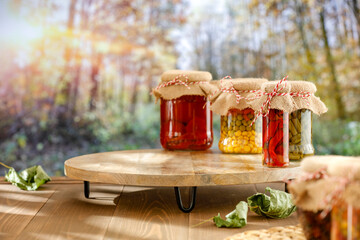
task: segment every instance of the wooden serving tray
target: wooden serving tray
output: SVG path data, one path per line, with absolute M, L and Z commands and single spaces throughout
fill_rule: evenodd
M 269 168 L 262 165 L 261 154 L 246 155 L 236 154 L 224 154 L 217 151 L 200 151 L 196 152 L 178 151 L 169 151 L 158 149 L 152 149 L 150 150 L 138 150 L 107 152 L 80 156 L 65 161 L 65 173 L 68 177 L 85 181 L 120 184 L 125 185 L 170 187 L 185 187 L 217 185 L 232 185 L 281 181 L 285 179 L 292 179 L 297 177 L 300 172 L 300 162 L 291 162 L 289 167 L 285 168 Z
M 146 150 L 118 151 L 85 155 L 73 158 L 65 161 L 65 173 L 68 177 L 84 181 L 84 196 L 89 199 L 90 191 L 90 182 L 112 183 L 115 184 L 141 186 L 174 187 L 177 203 L 181 211 L 188 213 L 192 211 L 195 205 L 196 195 L 196 190 L 198 186 L 224 185 L 234 185 L 254 183 L 273 182 L 296 178 L 300 173 L 300 162 L 290 163 L 290 167 L 284 168 L 270 168 L 262 166 L 261 154 L 250 155 L 230 154 L 223 154 L 217 151 L 199 151 L 195 152 L 179 151 L 169 151 L 158 149 Z M 192 187 L 191 197 L 189 207 L 184 207 L 182 201 L 179 187 Z

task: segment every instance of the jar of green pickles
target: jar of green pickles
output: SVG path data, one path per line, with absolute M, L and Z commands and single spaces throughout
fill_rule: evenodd
M 262 84 L 268 80 L 262 79 L 238 78 L 218 81 L 216 90 L 209 97 L 211 103 L 211 110 L 221 116 L 221 125 L 219 145 L 219 149 L 224 153 L 257 154 L 262 152 L 262 120 L 260 117 L 253 123 L 255 116 L 254 110 L 250 107 L 250 102 L 261 95 L 260 89 Z
M 307 109 L 300 109 L 293 112 L 289 115 L 289 158 L 292 160 L 300 160 L 305 156 L 314 155 L 314 148 L 312 144 L 312 112 Z
M 325 113 L 327 109 L 323 102 L 319 98 L 314 95 L 316 91 L 316 87 L 313 83 L 305 81 L 291 81 L 287 82 L 291 85 L 291 90 L 290 95 L 295 103 L 293 111 L 289 116 L 289 160 L 302 160 L 305 156 L 314 155 L 315 151 L 312 142 L 312 112 L 318 115 Z

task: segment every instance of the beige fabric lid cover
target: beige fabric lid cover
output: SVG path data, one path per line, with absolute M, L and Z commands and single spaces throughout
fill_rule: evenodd
M 339 178 L 350 178 L 351 183 L 348 185 L 343 193 L 342 197 L 346 202 L 355 206 L 360 206 L 358 199 L 360 199 L 360 157 L 336 156 L 329 155 L 325 157 L 320 158 L 316 156 L 306 157 L 301 164 L 301 168 L 305 174 L 308 173 L 314 173 L 320 170 L 324 170 L 328 174 L 330 178 L 317 180 L 305 181 L 295 181 L 289 184 L 289 190 L 294 196 L 295 201 L 298 206 L 307 210 L 315 212 L 324 208 L 324 201 L 325 197 L 332 193 L 339 185 Z
M 273 96 L 270 103 L 270 108 L 272 109 L 276 109 L 281 110 L 287 112 L 292 112 L 295 108 L 295 103 L 292 98 L 289 94 L 291 90 L 291 85 L 285 81 L 280 84 L 278 89 L 279 89 L 277 93 L 281 94 L 282 93 L 288 93 L 282 96 Z M 249 103 L 253 109 L 257 112 L 261 112 L 261 108 L 268 98 L 268 95 L 262 95 L 261 97 Z M 261 87 L 261 91 L 264 93 L 272 93 L 279 82 L 278 80 L 276 81 L 272 81 L 264 83 Z M 264 107 L 267 108 L 268 106 Z M 266 109 L 263 110 L 266 111 Z
M 294 181 L 289 183 L 288 187 L 289 191 L 293 196 L 293 198 L 295 205 L 306 211 L 311 211 L 315 213 L 324 209 L 325 205 L 324 199 L 335 189 L 336 185 L 336 181 L 331 179 L 319 179 L 321 180 L 304 181 L 300 182 Z
M 356 208 L 360 208 L 360 200 L 359 202 L 360 196 L 360 181 L 355 181 L 357 182 L 350 183 L 347 187 L 343 195 L 343 200 L 345 200 L 345 202 L 355 207 Z
M 209 84 L 212 79 L 212 75 L 208 72 L 200 71 L 193 71 L 175 70 L 171 70 L 163 73 L 161 77 L 161 81 L 157 87 L 153 89 L 153 93 L 156 98 L 157 99 L 161 98 L 167 100 L 175 99 L 185 95 L 197 95 L 206 96 L 206 93 L 202 90 L 200 86 L 205 84 Z M 170 82 L 173 81 L 173 84 L 165 85 Z M 186 82 L 186 75 L 188 78 L 188 82 Z M 188 86 L 188 87 L 184 85 L 185 82 Z
M 295 110 L 304 109 L 308 109 L 312 111 L 314 113 L 318 115 L 325 113 L 328 110 L 324 103 L 320 100 L 320 98 L 314 95 L 317 90 L 316 86 L 312 83 L 307 81 L 288 81 L 288 82 L 291 86 L 291 91 L 293 99 L 295 103 L 294 108 L 294 112 Z M 307 93 L 311 94 L 307 97 L 296 96 L 296 93 L 303 95 Z
M 301 164 L 301 168 L 304 172 L 313 173 L 319 170 L 324 169 L 330 176 L 337 177 L 343 177 L 345 178 L 351 176 L 356 180 L 360 180 L 360 157 L 349 156 L 345 156 L 327 155 L 329 156 L 324 156 L 320 158 L 316 156 L 311 156 L 304 158 Z
M 255 96 L 260 94 L 260 89 L 262 84 L 268 81 L 267 79 L 253 78 L 237 78 L 235 79 L 229 79 L 212 81 L 211 84 L 201 86 L 206 93 L 208 94 L 208 98 L 211 103 L 211 110 L 215 113 L 222 115 L 227 115 L 230 109 L 237 109 L 241 110 L 250 107 L 248 100 L 242 98 L 254 98 Z M 240 98 L 237 103 L 236 93 L 230 91 L 233 90 L 235 90 Z M 251 90 L 257 91 L 256 93 L 246 92 Z

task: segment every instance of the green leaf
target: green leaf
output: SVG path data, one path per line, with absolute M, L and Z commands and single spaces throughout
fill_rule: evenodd
M 291 195 L 283 191 L 278 190 L 274 190 L 267 186 L 266 191 L 270 192 L 270 197 L 262 193 L 258 193 L 248 198 L 248 203 L 250 210 L 258 214 L 259 215 L 271 218 L 285 218 L 289 216 L 296 210 L 296 206 L 293 204 Z
M 247 219 L 248 205 L 245 201 L 240 201 L 236 206 L 235 210 L 226 215 L 226 220 L 223 220 L 220 215 L 220 212 L 217 217 L 216 215 L 213 219 L 213 220 L 217 227 L 239 228 L 244 227 L 247 223 Z
M 41 166 L 34 166 L 27 169 L 26 169 L 19 174 L 16 172 L 14 168 L 9 168 L 9 170 L 5 175 L 5 179 L 21 189 L 26 190 L 36 190 L 42 185 L 51 180 L 51 179 L 46 173 Z

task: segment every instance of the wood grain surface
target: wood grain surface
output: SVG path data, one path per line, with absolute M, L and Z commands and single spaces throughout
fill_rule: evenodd
M 254 184 L 235 186 L 215 186 L 199 187 L 198 190 L 195 209 L 190 213 L 183 213 L 177 208 L 173 188 L 165 187 L 160 188 L 112 185 L 108 184 L 91 184 L 91 199 L 85 199 L 83 195 L 83 186 L 81 182 L 76 183 L 72 180 L 68 181 L 63 178 L 54 178 L 51 184 L 46 184 L 37 191 L 27 192 L 18 189 L 8 183 L 0 184 L 0 239 L 39 239 L 43 240 L 54 239 L 155 239 L 185 239 L 198 240 L 207 239 L 223 239 L 240 232 L 277 226 L 297 225 L 296 214 L 284 220 L 265 219 L 249 212 L 248 223 L 244 228 L 236 229 L 217 228 L 211 221 L 198 226 L 193 226 L 220 213 L 223 217 L 235 208 L 237 203 L 267 186 L 284 190 L 284 184 L 280 183 Z M 186 195 L 185 199 L 189 198 L 189 194 Z M 4 180 L 0 178 L 0 183 Z
M 123 151 L 100 153 L 80 156 L 70 159 L 65 162 L 65 174 L 70 178 L 95 182 L 112 183 L 125 185 L 142 186 L 200 186 L 223 185 L 232 185 L 267 182 L 281 181 L 285 178 L 296 178 L 300 172 L 299 162 L 291 162 L 290 166 L 286 168 L 269 168 L 262 165 L 261 154 L 248 155 L 234 154 L 225 154 L 215 151 L 188 152 L 184 151 L 169 151 L 158 149 L 152 150 L 141 150 Z
M 7 183 L 0 185 L 0 239 L 12 239 L 23 231 L 26 226 L 31 222 L 34 217 L 38 212 L 44 205 L 56 190 L 47 188 L 34 192 L 30 192 L 19 190 L 14 186 Z

